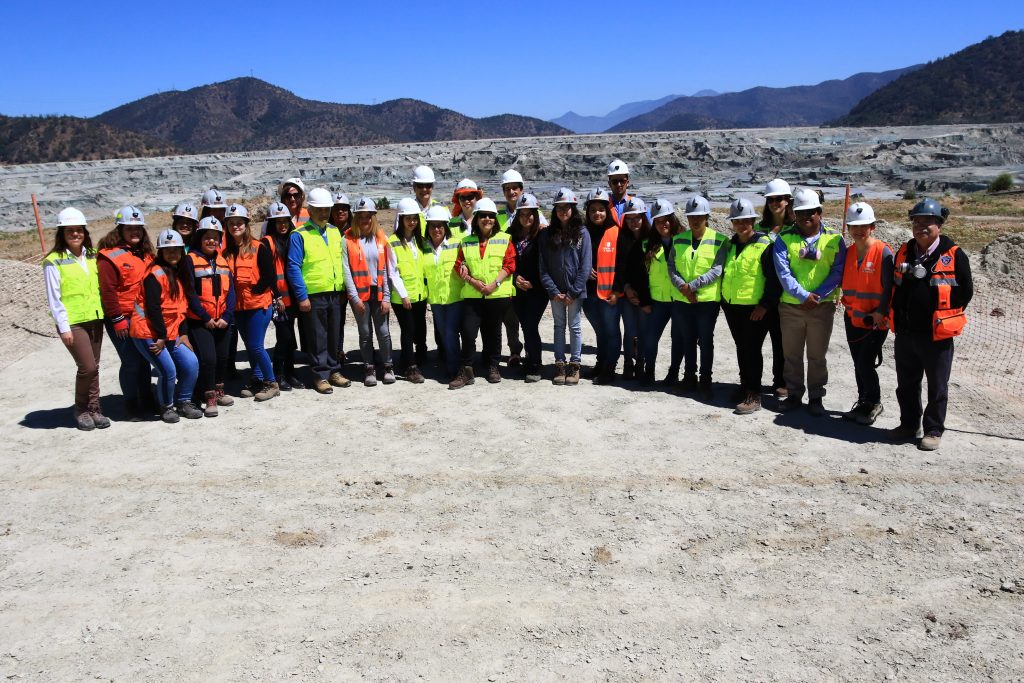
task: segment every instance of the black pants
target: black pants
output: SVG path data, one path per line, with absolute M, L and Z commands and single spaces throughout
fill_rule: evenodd
M 297 309 L 291 308 L 286 311 L 288 319 L 282 322 L 274 322 L 276 338 L 273 360 L 276 376 L 294 376 L 294 354 L 297 347 L 295 331 L 295 321 L 298 314 Z
M 427 303 L 425 299 L 411 304 L 411 309 L 406 310 L 401 303 L 391 303 L 400 328 L 401 358 L 400 356 L 399 370 L 404 373 L 411 366 L 425 364 L 427 350 L 426 337 L 426 315 Z
M 769 334 L 768 314 L 758 322 L 749 318 L 755 307 L 754 305 L 737 305 L 723 302 L 722 306 L 730 332 L 735 343 L 740 380 L 740 386 L 748 391 L 760 393 L 762 389 L 763 361 L 762 349 L 765 338 Z
M 878 375 L 875 363 L 881 352 L 882 347 L 888 334 L 888 330 L 878 330 L 855 327 L 851 322 L 849 316 L 844 315 L 846 335 L 853 362 L 859 401 L 866 402 L 873 405 L 881 402 L 881 393 Z
M 216 384 L 224 384 L 228 362 L 228 354 L 231 336 L 234 326 L 230 325 L 222 329 L 208 329 L 201 321 L 188 320 L 189 338 L 196 356 L 199 362 L 199 371 L 195 394 L 198 398 L 200 393 L 213 390 Z
M 519 336 L 520 326 L 520 321 L 518 317 L 518 313 L 514 305 L 509 305 L 506 310 L 503 321 L 508 341 L 509 350 L 511 355 L 520 355 L 524 349 L 524 345 Z
M 342 292 L 327 292 L 308 295 L 312 310 L 301 314 L 301 322 L 306 328 L 307 340 L 312 344 L 308 349 L 312 362 L 312 370 L 321 379 L 326 380 L 331 372 L 340 371 L 341 365 L 337 353 L 341 343 L 342 305 Z
M 923 430 L 925 435 L 943 435 L 948 401 L 948 384 L 954 352 L 953 339 L 933 341 L 928 334 L 904 332 L 896 335 L 894 358 L 898 384 L 896 393 L 900 408 L 902 426 L 917 427 L 923 418 Z M 927 377 L 927 404 L 922 412 L 921 395 L 922 377 Z
M 784 374 L 785 357 L 782 342 L 781 326 L 778 306 L 769 308 L 764 320 L 771 340 L 772 356 L 772 382 L 773 388 L 786 386 Z
M 510 297 L 482 299 L 472 298 L 464 300 L 462 363 L 465 366 L 471 366 L 476 349 L 475 344 L 478 332 L 482 338 L 482 357 L 485 366 L 496 365 L 500 362 L 502 337 L 501 330 L 508 308 L 512 305 Z
M 518 290 L 513 300 L 513 305 L 520 325 L 522 329 L 526 355 L 529 365 L 538 367 L 542 366 L 542 347 L 539 329 L 540 322 L 549 302 L 546 290 L 536 288 L 526 291 Z

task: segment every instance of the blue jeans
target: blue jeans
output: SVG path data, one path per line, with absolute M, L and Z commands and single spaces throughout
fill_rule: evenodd
M 622 300 L 612 305 L 603 300 L 597 300 L 596 308 L 603 334 L 603 348 L 599 347 L 600 352 L 598 360 L 603 362 L 607 371 L 614 371 L 621 354 L 622 342 L 622 333 L 620 325 Z
M 652 370 L 656 364 L 659 342 L 666 326 L 671 319 L 671 358 L 669 374 L 677 374 L 680 368 L 684 354 L 683 333 L 683 322 L 682 317 L 675 306 L 675 302 L 664 302 L 654 301 L 651 305 L 651 314 L 641 312 L 641 324 L 644 342 L 643 349 L 643 359 L 646 368 Z
M 583 300 L 577 299 L 567 306 L 563 301 L 551 300 L 551 308 L 554 321 L 554 334 L 553 343 L 556 362 L 566 360 L 565 353 L 565 333 L 567 324 L 570 332 L 570 362 L 579 363 L 581 359 L 582 343 L 582 317 L 581 313 Z
M 235 311 L 235 322 L 246 348 L 249 360 L 254 376 L 258 379 L 272 382 L 276 380 L 270 357 L 264 346 L 266 333 L 273 315 L 273 309 L 271 305 L 264 309 L 242 310 Z
M 673 302 L 679 311 L 682 320 L 684 351 L 685 375 L 690 376 L 695 375 L 698 369 L 697 356 L 698 346 L 700 351 L 699 375 L 703 381 L 711 381 L 714 356 L 714 331 L 720 307 L 719 301 L 710 302 L 698 302 L 693 304 L 686 302 Z
M 605 326 L 603 320 L 604 311 L 601 309 L 612 308 L 598 298 L 595 292 L 593 292 L 588 288 L 587 296 L 583 301 L 583 312 L 594 331 L 596 339 L 597 359 L 598 363 L 605 363 L 607 352 L 606 348 L 607 344 Z
M 643 347 L 643 337 L 640 322 L 641 311 L 639 307 L 629 302 L 626 298 L 621 298 L 618 303 L 623 326 L 622 347 L 622 352 L 626 361 L 636 360 Z M 634 348 L 634 338 L 637 342 Z M 641 355 L 639 360 L 643 360 Z
M 198 361 L 192 350 L 182 343 L 179 337 L 154 356 L 149 350 L 149 346 L 154 343 L 154 339 L 132 339 L 135 347 L 158 372 L 157 395 L 160 405 L 165 408 L 179 402 L 190 401 L 198 375 Z
M 130 337 L 120 338 L 114 333 L 113 326 L 108 320 L 104 322 L 108 336 L 111 341 L 120 360 L 120 366 L 118 378 L 122 395 L 126 401 L 150 400 L 151 378 L 147 361 L 148 349 L 144 354 L 140 354 Z
M 444 362 L 445 368 L 449 378 L 454 378 L 459 369 L 460 357 L 460 332 L 462 323 L 463 301 L 446 304 L 430 304 L 433 322 L 435 329 L 440 331 L 441 345 L 440 349 Z

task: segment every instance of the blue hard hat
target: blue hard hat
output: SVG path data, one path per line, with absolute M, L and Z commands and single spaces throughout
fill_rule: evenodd
M 909 217 L 920 216 L 932 216 L 938 218 L 942 223 L 948 215 L 948 209 L 944 209 L 937 201 L 931 198 L 922 198 L 908 213 Z

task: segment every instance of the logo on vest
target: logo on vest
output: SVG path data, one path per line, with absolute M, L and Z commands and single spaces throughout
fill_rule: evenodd
M 943 265 L 948 267 L 952 261 L 952 256 L 948 254 L 945 254 L 940 257 L 940 260 Z

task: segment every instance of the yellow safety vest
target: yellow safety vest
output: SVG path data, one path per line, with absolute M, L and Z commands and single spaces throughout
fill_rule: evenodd
M 465 283 L 455 274 L 453 269 L 457 259 L 460 243 L 456 241 L 450 241 L 446 244 L 442 244 L 439 248 L 440 253 L 435 264 L 435 254 L 431 251 L 423 252 L 421 258 L 422 267 L 426 282 L 427 302 L 433 305 L 445 305 L 462 301 L 462 291 Z
M 801 258 L 799 252 L 806 244 L 806 240 L 795 227 L 781 232 L 779 237 L 786 245 L 789 264 L 792 275 L 803 288 L 810 292 L 818 288 L 827 278 L 840 249 L 845 247 L 842 236 L 836 233 L 826 232 L 823 227 L 814 248 L 822 252 L 820 260 Z M 835 302 L 840 298 L 841 288 L 837 286 L 828 296 L 822 298 L 821 302 Z M 780 299 L 782 303 L 798 304 L 803 303 L 784 291 Z
M 400 237 L 393 235 L 388 239 L 396 256 L 397 267 L 407 292 L 409 301 L 413 303 L 423 300 L 426 296 L 426 289 L 422 264 L 424 257 L 415 241 L 411 241 L 403 246 Z M 397 292 L 392 289 L 391 296 L 392 303 L 401 304 L 402 300 Z
M 666 249 L 671 247 L 670 243 L 667 248 L 663 246 L 651 260 L 648 269 L 648 281 L 651 299 L 657 302 L 670 302 L 674 300 L 679 300 L 683 297 L 672 284 L 668 270 Z M 646 254 L 649 244 L 649 240 L 643 240 L 642 247 L 646 259 Z
M 730 244 L 727 258 L 723 270 L 721 294 L 723 300 L 730 304 L 743 305 L 755 305 L 759 303 L 764 293 L 766 278 L 761 263 L 763 252 L 771 247 L 772 241 L 767 235 L 755 234 L 754 239 L 744 247 L 737 257 L 735 244 Z
M 301 270 L 308 294 L 343 291 L 345 289 L 344 270 L 342 259 L 342 237 L 339 229 L 328 223 L 326 230 L 327 243 L 317 226 L 311 222 L 306 222 L 299 230 L 303 240 L 304 254 Z
M 485 255 L 481 257 L 479 248 L 480 241 L 478 236 L 471 234 L 463 239 L 461 243 L 465 263 L 472 277 L 487 284 L 494 282 L 501 271 L 505 255 L 509 242 L 507 235 L 501 236 L 500 233 L 490 237 L 485 249 Z M 495 298 L 510 297 L 514 295 L 514 288 L 511 273 L 500 284 L 498 288 L 488 298 Z M 484 298 L 480 292 L 466 282 L 463 288 L 463 299 Z
M 44 269 L 50 267 L 57 268 L 61 283 L 61 301 L 66 310 L 69 326 L 104 318 L 99 289 L 98 271 L 95 251 L 86 251 L 86 269 L 83 269 L 77 259 L 69 252 L 47 254 L 43 264 Z
M 692 231 L 687 231 L 674 237 L 672 242 L 676 270 L 685 281 L 689 282 L 704 274 L 712 268 L 719 250 L 727 240 L 724 236 L 707 227 L 696 249 L 691 248 L 693 236 Z M 696 293 L 698 302 L 720 301 L 721 291 L 721 277 L 714 282 L 699 289 Z

